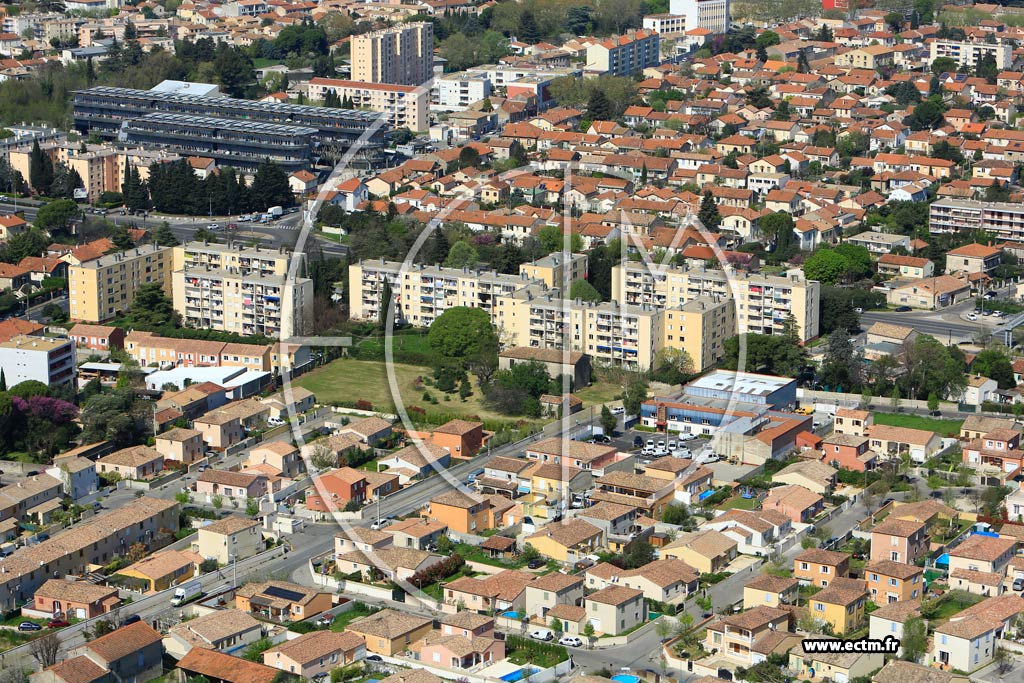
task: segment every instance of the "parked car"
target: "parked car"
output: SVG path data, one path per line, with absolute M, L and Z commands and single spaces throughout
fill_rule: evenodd
M 28 621 L 23 621 L 18 626 L 18 631 L 27 632 L 38 631 L 42 630 L 42 626 L 36 623 Z
M 864 311 L 865 310 L 861 307 L 857 307 L 854 309 L 856 314 L 862 314 Z
M 285 424 L 285 421 L 279 417 L 270 417 L 268 420 L 268 425 L 273 426 L 280 426 Z
M 607 444 L 611 443 L 611 439 L 607 436 L 603 434 L 595 435 L 591 440 L 592 442 L 598 444 Z
M 633 440 L 633 449 L 643 448 L 644 442 L 642 438 L 636 435 Z
M 546 561 L 541 558 L 534 558 L 528 562 L 527 568 L 532 569 L 538 569 L 546 565 Z
M 377 662 L 383 662 L 383 660 L 381 656 L 376 654 L 371 654 L 366 657 L 367 662 L 368 661 Z
M 896 312 L 909 312 L 913 310 L 910 306 L 907 306 L 903 305 L 905 306 L 900 306 L 895 309 Z
M 991 300 L 997 298 L 998 294 L 997 293 L 993 291 L 989 291 L 989 292 L 984 293 L 983 298 L 987 300 Z
M 621 415 L 625 413 L 624 407 L 620 406 L 615 406 L 610 409 L 611 414 L 616 415 Z
M 141 617 L 137 614 L 134 614 L 127 617 L 122 623 L 122 625 L 129 625 L 141 621 Z
M 975 313 L 971 313 L 967 314 L 966 319 L 970 321 L 975 321 L 979 318 L 978 317 Z
M 58 628 L 62 628 L 70 625 L 70 623 L 64 619 L 60 618 L 56 618 L 49 621 L 46 627 L 52 629 Z
M 582 641 L 579 637 L 573 636 L 563 636 L 559 641 L 559 645 L 574 647 L 578 647 L 582 646 Z
M 325 614 L 316 620 L 316 625 L 320 627 L 327 627 L 332 624 L 334 619 L 334 615 L 330 614 Z
M 384 528 L 390 525 L 392 521 L 389 517 L 385 517 L 375 520 L 371 525 L 371 529 L 375 530 L 379 530 Z
M 532 631 L 529 634 L 531 638 L 542 641 L 549 641 L 553 639 L 553 633 L 547 629 L 540 628 Z
M 1012 588 L 1016 591 L 1020 591 L 1024 590 L 1024 578 L 1017 578 L 1013 580 Z

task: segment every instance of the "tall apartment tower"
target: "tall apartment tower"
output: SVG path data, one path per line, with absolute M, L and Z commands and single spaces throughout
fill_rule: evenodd
M 426 22 L 401 25 L 383 30 L 352 37 L 351 53 L 352 57 L 352 80 L 371 83 L 419 86 L 428 82 L 433 77 L 433 24 Z

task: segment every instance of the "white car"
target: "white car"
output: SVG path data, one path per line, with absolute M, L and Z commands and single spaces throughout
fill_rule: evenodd
M 541 628 L 540 629 L 536 629 L 530 632 L 530 637 L 537 640 L 542 641 L 549 641 L 553 639 L 553 634 L 550 630 Z
M 582 646 L 582 641 L 579 637 L 573 636 L 564 636 L 559 640 L 559 644 L 565 646 L 578 647 Z
M 621 415 L 625 413 L 624 407 L 620 406 L 615 406 L 610 409 L 611 414 L 616 415 Z
M 375 530 L 379 530 L 389 526 L 392 522 L 391 518 L 385 517 L 374 521 L 371 525 L 371 529 Z
M 212 224 L 208 224 L 207 229 L 211 231 L 216 231 L 220 229 L 220 226 L 216 223 L 210 223 Z
M 865 310 L 861 307 L 857 307 L 854 309 L 856 314 L 862 314 L 864 311 Z
M 975 313 L 970 313 L 966 315 L 966 319 L 970 321 L 975 321 L 979 318 L 978 317 Z
M 268 425 L 275 426 L 280 426 L 285 424 L 284 420 L 278 417 L 270 417 L 268 420 Z

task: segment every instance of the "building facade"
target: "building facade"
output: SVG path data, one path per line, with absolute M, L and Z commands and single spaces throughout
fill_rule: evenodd
M 659 35 L 651 31 L 641 30 L 627 35 L 615 36 L 590 46 L 587 50 L 586 72 L 627 77 L 639 72 L 648 67 L 658 65 L 661 61 L 659 51 Z
M 75 344 L 71 340 L 19 335 L 0 343 L 0 366 L 3 370 L 7 386 L 13 386 L 24 381 L 35 380 L 50 386 L 56 386 L 72 383 L 76 377 L 75 354 Z
M 288 274 L 293 258 L 305 259 L 303 254 L 237 246 L 230 244 L 207 244 L 193 242 L 173 248 L 172 295 L 175 309 L 181 313 L 184 324 L 195 327 L 227 331 L 245 335 L 261 334 L 265 336 L 286 338 L 306 333 L 312 325 L 313 284 L 311 279 L 303 277 L 290 278 Z
M 165 293 L 170 292 L 171 251 L 169 247 L 148 244 L 87 261 L 79 265 L 72 265 L 68 270 L 70 316 L 74 321 L 99 322 L 112 319 L 129 308 L 134 300 L 135 294 L 142 285 L 154 282 L 162 283 Z
M 341 100 L 350 99 L 355 108 L 368 110 L 385 114 L 393 128 L 407 128 L 412 131 L 426 131 L 429 127 L 428 106 L 430 90 L 410 85 L 391 84 L 324 78 L 311 79 L 308 86 L 308 95 L 311 100 L 324 100 L 328 92 L 332 92 Z
M 424 86 L 433 77 L 433 24 L 429 22 L 416 22 L 352 37 L 351 48 L 352 79 L 364 83 L 393 84 L 415 86 Z

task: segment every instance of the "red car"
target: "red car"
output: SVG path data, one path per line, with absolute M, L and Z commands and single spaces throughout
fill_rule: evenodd
M 70 622 L 63 619 L 54 619 L 49 621 L 47 625 L 49 629 L 61 628 L 65 627 L 70 626 Z

